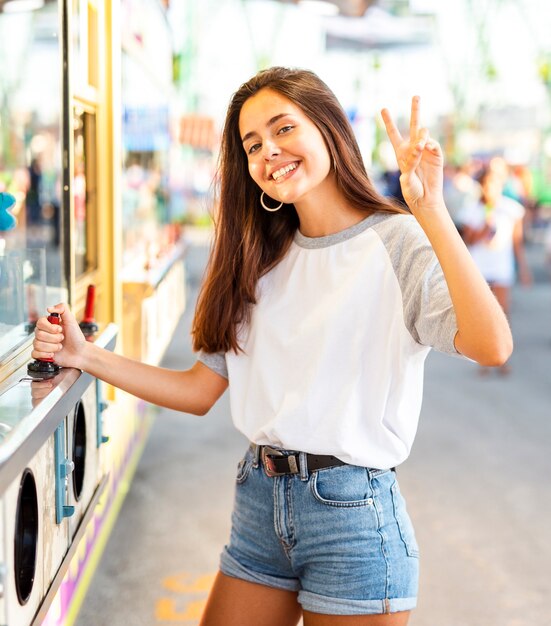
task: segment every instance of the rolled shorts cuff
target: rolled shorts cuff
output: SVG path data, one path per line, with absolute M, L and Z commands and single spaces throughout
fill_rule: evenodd
M 417 598 L 394 598 L 379 600 L 360 600 L 329 597 L 302 590 L 298 593 L 298 600 L 304 610 L 314 613 L 333 615 L 366 615 L 385 614 L 411 610 L 415 608 L 417 604 Z
M 231 556 L 226 547 L 220 556 L 220 571 L 224 574 L 236 578 L 250 582 L 264 585 L 269 587 L 296 592 L 301 588 L 298 579 L 292 578 L 284 578 L 272 576 L 268 574 L 260 573 L 246 568 L 238 562 L 235 558 Z

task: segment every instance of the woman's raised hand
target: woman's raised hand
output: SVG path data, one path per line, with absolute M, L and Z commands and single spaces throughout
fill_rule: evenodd
M 381 113 L 389 138 L 393 146 L 401 173 L 400 182 L 405 201 L 414 214 L 418 210 L 429 209 L 436 209 L 444 206 L 443 193 L 443 155 L 440 145 L 430 137 L 427 128 L 420 128 L 420 96 L 414 96 L 412 100 L 409 138 L 404 139 L 400 133 L 387 109 L 383 109 Z
M 49 313 L 60 313 L 61 325 L 51 324 L 45 316 L 37 321 L 33 346 L 32 357 L 36 359 L 53 358 L 56 363 L 62 366 L 82 369 L 83 358 L 87 343 L 85 338 L 74 316 L 71 312 L 67 304 L 61 303 L 47 309 Z

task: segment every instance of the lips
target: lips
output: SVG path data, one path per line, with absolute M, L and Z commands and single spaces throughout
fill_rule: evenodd
M 298 166 L 298 162 L 292 162 L 274 171 L 269 177 L 270 178 L 277 182 L 279 180 L 283 178 L 287 174 L 292 171 L 296 170 Z

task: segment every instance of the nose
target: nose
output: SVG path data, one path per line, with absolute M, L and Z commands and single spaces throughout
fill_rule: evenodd
M 278 146 L 276 142 L 269 140 L 264 141 L 262 148 L 263 152 L 263 158 L 268 162 L 281 153 L 281 149 Z

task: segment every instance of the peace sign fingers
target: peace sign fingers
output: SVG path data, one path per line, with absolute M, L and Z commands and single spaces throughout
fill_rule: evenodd
M 393 120 L 388 109 L 384 108 L 381 112 L 381 114 L 386 130 L 387 134 L 395 151 L 398 152 L 399 148 L 403 142 L 403 138 L 400 133 Z
M 410 139 L 404 139 L 393 120 L 388 110 L 384 109 L 380 112 L 384 122 L 387 134 L 396 154 L 398 164 L 402 174 L 414 170 L 418 165 L 421 159 L 424 148 L 428 138 L 428 133 L 427 129 L 419 129 L 419 98 L 415 97 L 412 101 L 412 114 L 410 124 Z
M 409 128 L 409 137 L 403 137 L 387 109 L 381 110 L 381 115 L 385 125 L 387 134 L 396 154 L 397 162 L 401 173 L 400 180 L 404 197 L 411 209 L 418 206 L 419 201 L 436 204 L 440 202 L 442 182 L 442 166 L 443 162 L 441 150 L 437 142 L 431 139 L 427 128 L 420 127 L 420 96 L 413 96 L 411 104 L 411 114 Z
M 411 109 L 410 124 L 410 142 L 416 142 L 418 138 L 419 133 L 420 121 L 420 97 L 415 95 L 412 99 Z

